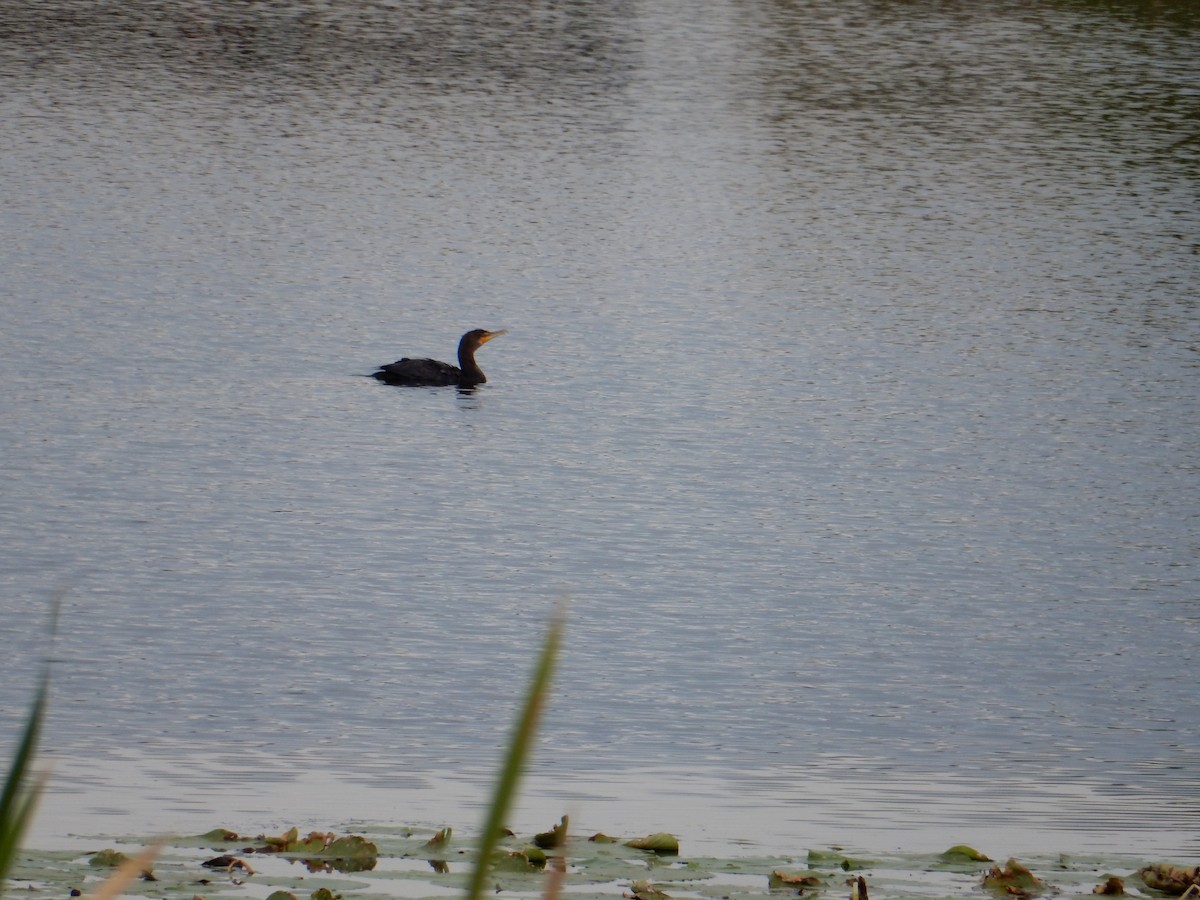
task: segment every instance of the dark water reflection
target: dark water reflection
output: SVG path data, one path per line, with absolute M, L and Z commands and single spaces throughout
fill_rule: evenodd
M 998 3 L 635 4 L 82 4 L 0 5 L 2 237 L 7 264 L 0 356 L 4 408 L 0 721 L 11 733 L 30 687 L 41 600 L 68 585 L 50 738 L 62 754 L 60 800 L 127 814 L 131 832 L 233 809 L 260 822 L 297 815 L 387 816 L 363 784 L 405 794 L 407 808 L 453 819 L 480 792 L 553 598 L 572 596 L 570 642 L 529 805 L 552 817 L 564 798 L 592 804 L 598 830 L 628 809 L 665 816 L 629 830 L 695 821 L 707 803 L 732 823 L 757 815 L 774 839 L 921 842 L 961 823 L 999 841 L 1194 849 L 1198 778 L 1196 502 L 1197 75 L 1195 4 Z M 486 352 L 490 383 L 473 393 L 389 390 L 358 376 L 404 353 L 449 358 L 460 332 L 474 326 L 511 330 Z

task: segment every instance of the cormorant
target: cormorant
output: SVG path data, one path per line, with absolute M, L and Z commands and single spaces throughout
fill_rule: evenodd
M 475 329 L 463 335 L 458 346 L 459 367 L 433 359 L 421 359 L 403 358 L 398 361 L 380 366 L 371 376 L 389 385 L 408 386 L 443 386 L 454 385 L 469 387 L 487 382 L 487 378 L 474 359 L 475 351 L 483 344 L 506 333 L 508 329 L 492 332 L 482 329 Z

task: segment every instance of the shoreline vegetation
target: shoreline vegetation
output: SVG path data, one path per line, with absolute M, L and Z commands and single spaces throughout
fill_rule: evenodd
M 32 769 L 48 699 L 50 664 L 46 661 L 6 780 L 0 810 L 0 892 L 19 890 L 51 896 L 108 900 L 122 894 L 176 900 L 197 900 L 213 894 L 257 900 L 336 900 L 381 897 L 413 898 L 461 895 L 478 900 L 486 893 L 555 900 L 568 890 L 573 899 L 623 897 L 632 900 L 739 900 L 757 897 L 930 897 L 980 894 L 1020 900 L 1063 893 L 1181 897 L 1200 900 L 1200 870 L 1132 857 L 1085 857 L 1060 854 L 1000 864 L 970 846 L 956 845 L 939 854 L 848 854 L 841 848 L 808 849 L 796 855 L 725 858 L 688 857 L 673 834 L 663 831 L 632 838 L 572 834 L 567 814 L 545 831 L 522 838 L 504 826 L 536 736 L 540 715 L 547 701 L 566 623 L 562 604 L 553 615 L 508 744 L 482 828 L 475 840 L 463 840 L 450 828 L 376 827 L 355 835 L 291 829 L 278 836 L 245 836 L 223 827 L 195 836 L 150 839 L 106 837 L 101 841 L 143 848 L 129 853 L 110 847 L 88 852 L 23 850 L 22 844 L 47 776 Z

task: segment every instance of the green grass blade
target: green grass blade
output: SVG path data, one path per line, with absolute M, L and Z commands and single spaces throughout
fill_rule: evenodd
M 44 718 L 49 682 L 48 664 L 43 671 L 37 691 L 27 719 L 25 730 L 8 772 L 0 799 L 0 895 L 19 848 L 21 838 L 31 819 L 42 784 L 42 779 L 37 779 L 30 785 L 30 773 Z
M 46 779 L 42 776 L 31 779 L 31 770 L 40 737 L 48 699 L 51 663 L 48 657 L 44 662 L 37 690 L 26 721 L 25 729 L 7 774 L 0 797 L 0 896 L 4 891 L 4 887 L 20 847 L 21 840 L 31 820 Z M 61 595 L 51 603 L 49 627 L 51 641 L 56 633 L 61 600 Z
M 524 766 L 537 730 L 539 717 L 549 691 L 564 627 L 564 615 L 561 609 L 556 612 L 549 629 L 528 690 L 523 708 L 513 730 L 502 769 L 499 776 L 480 840 L 477 858 L 471 874 L 467 895 L 468 900 L 480 900 L 488 874 L 492 855 L 495 850 Z

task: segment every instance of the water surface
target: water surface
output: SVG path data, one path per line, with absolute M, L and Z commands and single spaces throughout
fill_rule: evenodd
M 1197 174 L 1195 13 L 1188 4 L 677 3 L 287 6 L 137 4 L 101 11 L 58 0 L 45 15 L 4 6 L 0 235 L 7 265 L 0 352 L 3 399 L 0 721 L 13 734 L 33 685 L 49 598 L 64 593 L 48 739 L 60 771 L 41 824 L 48 841 L 96 818 L 128 833 L 222 823 L 243 830 L 304 817 L 473 820 L 550 608 L 570 598 L 569 641 L 524 809 L 536 817 L 569 805 L 598 830 L 669 830 L 721 840 L 934 846 L 952 831 L 998 855 L 1031 846 L 1195 853 L 1200 757 L 1197 645 Z M 449 357 L 463 330 L 508 327 L 479 357 L 491 381 L 475 392 L 389 389 L 360 376 L 402 354 Z

